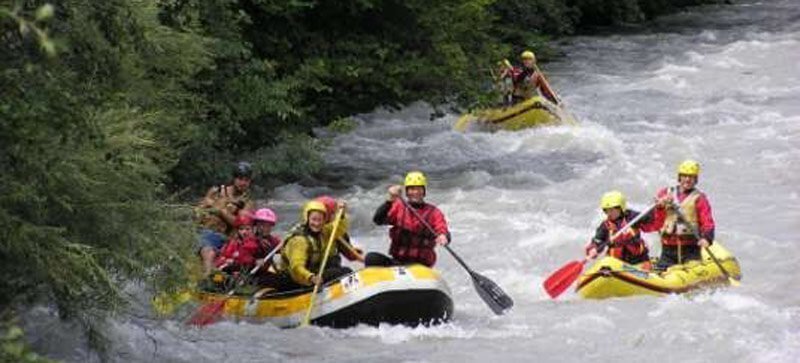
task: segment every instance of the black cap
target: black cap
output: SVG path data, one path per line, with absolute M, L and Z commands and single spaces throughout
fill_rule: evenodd
M 233 177 L 236 178 L 243 177 L 252 178 L 253 174 L 252 166 L 249 162 L 243 161 L 239 161 L 233 171 Z

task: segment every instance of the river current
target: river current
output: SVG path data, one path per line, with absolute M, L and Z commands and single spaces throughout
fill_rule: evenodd
M 293 222 L 304 199 L 328 192 L 348 200 L 356 243 L 366 249 L 385 252 L 389 245 L 385 228 L 372 226 L 371 217 L 390 184 L 400 183 L 405 171 L 422 169 L 429 177 L 428 200 L 443 209 L 453 234 L 452 247 L 477 271 L 497 282 L 517 303 L 506 316 L 495 317 L 475 292 L 467 274 L 448 254 L 440 250 L 438 266 L 452 289 L 456 312 L 451 323 L 435 327 L 362 326 L 344 330 L 317 328 L 283 330 L 267 325 L 221 322 L 200 330 L 134 313 L 111 319 L 105 329 L 109 347 L 105 357 L 112 361 L 212 362 L 443 362 L 530 361 L 797 362 L 800 356 L 800 254 L 796 236 L 800 233 L 800 3 L 796 0 L 778 0 L 699 8 L 657 20 L 640 29 L 614 34 L 568 38 L 558 47 L 567 57 L 542 67 L 581 125 L 491 133 L 460 133 L 451 130 L 457 114 L 429 121 L 430 108 L 424 105 L 357 116 L 358 126 L 351 134 L 331 135 L 325 170 L 317 183 L 284 185 L 273 192 L 268 201 L 280 214 L 279 232 Z M 703 164 L 699 187 L 709 195 L 717 225 L 717 237 L 739 258 L 743 273 L 742 287 L 697 293 L 690 296 L 643 297 L 597 301 L 580 300 L 571 290 L 554 302 L 541 289 L 542 280 L 565 262 L 582 257 L 582 248 L 602 218 L 598 205 L 601 194 L 614 188 L 625 192 L 632 208 L 645 208 L 658 188 L 674 184 L 677 163 L 691 157 Z M 99 361 L 101 355 L 86 349 L 86 337 L 75 333 L 75 326 L 57 321 L 49 309 L 37 308 L 27 314 L 25 326 L 36 349 L 54 358 L 70 361 Z M 660 251 L 656 238 L 648 237 L 653 255 Z

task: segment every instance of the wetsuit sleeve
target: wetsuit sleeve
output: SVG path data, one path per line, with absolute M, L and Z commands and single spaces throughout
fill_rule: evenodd
M 447 236 L 448 241 L 452 240 L 451 239 L 446 220 L 443 213 L 437 208 L 433 207 L 434 209 L 431 213 L 429 217 L 429 223 L 436 233 L 437 236 L 443 234 Z
M 715 223 L 713 219 L 711 207 L 709 202 L 705 194 L 703 194 L 696 200 L 696 210 L 698 218 L 699 230 L 698 232 L 702 238 L 704 238 L 709 241 L 709 243 L 713 242 L 715 235 Z
M 350 238 L 348 234 L 344 234 L 341 238 L 337 239 L 338 246 L 340 247 L 339 251 L 350 261 L 354 261 L 358 260 L 358 250 L 354 247 L 350 241 Z
M 602 253 L 605 248 L 608 244 L 609 232 L 604 223 L 602 223 L 597 227 L 595 235 L 592 239 L 592 243 L 595 244 L 598 254 Z
M 301 236 L 296 236 L 289 239 L 286 243 L 285 250 L 281 252 L 286 253 L 286 259 L 288 262 L 288 272 L 293 281 L 299 284 L 307 286 L 311 286 L 310 278 L 314 273 L 305 268 L 308 258 L 308 244 L 305 238 Z
M 637 222 L 636 226 L 640 231 L 645 232 L 651 232 L 658 231 L 662 227 L 665 220 L 666 214 L 664 208 L 657 207 L 652 210 L 647 215 Z
M 392 206 L 392 201 L 385 201 L 382 205 L 378 207 L 373 217 L 373 222 L 377 225 L 389 225 L 389 218 L 388 213 Z

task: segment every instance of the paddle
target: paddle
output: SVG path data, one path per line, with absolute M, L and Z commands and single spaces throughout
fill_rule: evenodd
M 537 65 L 534 63 L 533 65 L 536 72 L 540 74 L 545 85 L 550 92 L 554 98 L 555 104 L 563 107 L 562 103 L 563 103 L 559 96 L 558 95 L 555 91 L 550 85 L 549 82 L 545 76 L 543 72 L 541 72 Z
M 222 312 L 228 298 L 233 295 L 237 287 L 241 285 L 245 279 L 253 275 L 263 266 L 280 250 L 283 245 L 284 241 L 280 241 L 282 242 L 277 246 L 266 256 L 262 259 L 260 264 L 259 264 L 246 274 L 240 277 L 236 282 L 234 286 L 230 291 L 226 293 L 224 298 L 206 304 L 197 309 L 187 321 L 186 325 L 205 326 L 217 321 Z
M 498 285 L 488 278 L 479 274 L 468 267 L 464 261 L 446 244 L 445 248 L 468 273 L 478 294 L 496 315 L 502 315 L 507 310 L 514 306 L 514 302 Z M 415 217 L 426 227 L 430 233 L 436 235 L 435 231 L 422 216 L 402 198 L 398 197 L 406 209 L 410 210 Z
M 303 320 L 300 326 L 307 326 L 310 322 L 311 313 L 312 313 L 316 296 L 323 279 L 322 277 L 327 263 L 328 257 L 336 235 L 343 213 L 344 209 L 340 208 L 337 212 L 334 222 L 333 228 L 325 249 L 317 276 L 317 280 L 314 286 L 307 311 Z
M 569 262 L 554 272 L 544 281 L 543 286 L 548 295 L 553 299 L 555 299 L 573 284 L 583 271 L 584 265 L 589 259 L 585 258 L 582 260 L 575 260 Z M 618 231 L 608 238 L 611 243 L 619 236 L 628 229 L 645 216 L 651 212 L 656 205 L 654 204 L 641 213 L 635 218 L 629 222 Z
M 728 280 L 729 284 L 733 286 L 740 286 L 740 282 L 732 277 L 712 252 L 708 246 L 704 248 L 712 260 L 717 266 Z M 694 225 L 691 224 L 686 221 L 685 217 L 678 206 L 673 205 L 674 210 L 677 215 L 678 219 L 688 227 L 696 239 L 699 241 L 701 237 L 698 232 Z

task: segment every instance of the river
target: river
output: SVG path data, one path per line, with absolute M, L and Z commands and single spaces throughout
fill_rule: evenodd
M 453 292 L 456 312 L 451 323 L 431 328 L 384 326 L 336 330 L 317 328 L 282 330 L 270 326 L 222 322 L 201 330 L 187 328 L 178 322 L 149 319 L 145 314 L 123 315 L 110 320 L 104 330 L 109 342 L 105 358 L 112 361 L 187 362 L 280 362 L 423 362 L 550 361 L 797 362 L 800 355 L 800 284 L 796 268 L 800 263 L 797 241 L 800 225 L 800 5 L 797 0 L 778 0 L 699 8 L 659 19 L 642 28 L 614 34 L 568 38 L 559 47 L 567 57 L 542 67 L 581 125 L 494 133 L 459 133 L 451 130 L 456 114 L 429 121 L 430 108 L 415 104 L 396 112 L 380 111 L 356 117 L 359 126 L 351 133 L 331 137 L 325 169 L 317 186 L 292 184 L 277 188 L 269 199 L 281 216 L 280 231 L 288 226 L 305 198 L 329 192 L 348 200 L 357 245 L 384 252 L 388 247 L 386 229 L 371 225 L 371 214 L 383 199 L 387 185 L 401 182 L 404 172 L 419 168 L 429 176 L 428 200 L 439 206 L 447 216 L 453 235 L 453 246 L 472 267 L 501 285 L 517 304 L 508 315 L 495 317 L 475 292 L 468 276 L 452 258 L 440 251 L 438 263 Z M 550 300 L 540 286 L 544 278 L 563 263 L 581 256 L 582 248 L 602 218 L 598 205 L 600 195 L 611 188 L 623 190 L 634 208 L 645 208 L 658 188 L 675 183 L 675 166 L 685 158 L 695 158 L 703 164 L 699 187 L 709 195 L 717 225 L 717 236 L 741 261 L 743 276 L 741 287 L 683 296 L 654 297 L 585 301 L 569 291 L 557 301 Z M 101 356 L 86 349 L 86 337 L 75 333 L 75 327 L 55 319 L 50 309 L 38 308 L 28 313 L 25 326 L 37 351 L 68 361 L 98 361 Z M 649 237 L 652 253 L 659 253 L 655 238 Z

